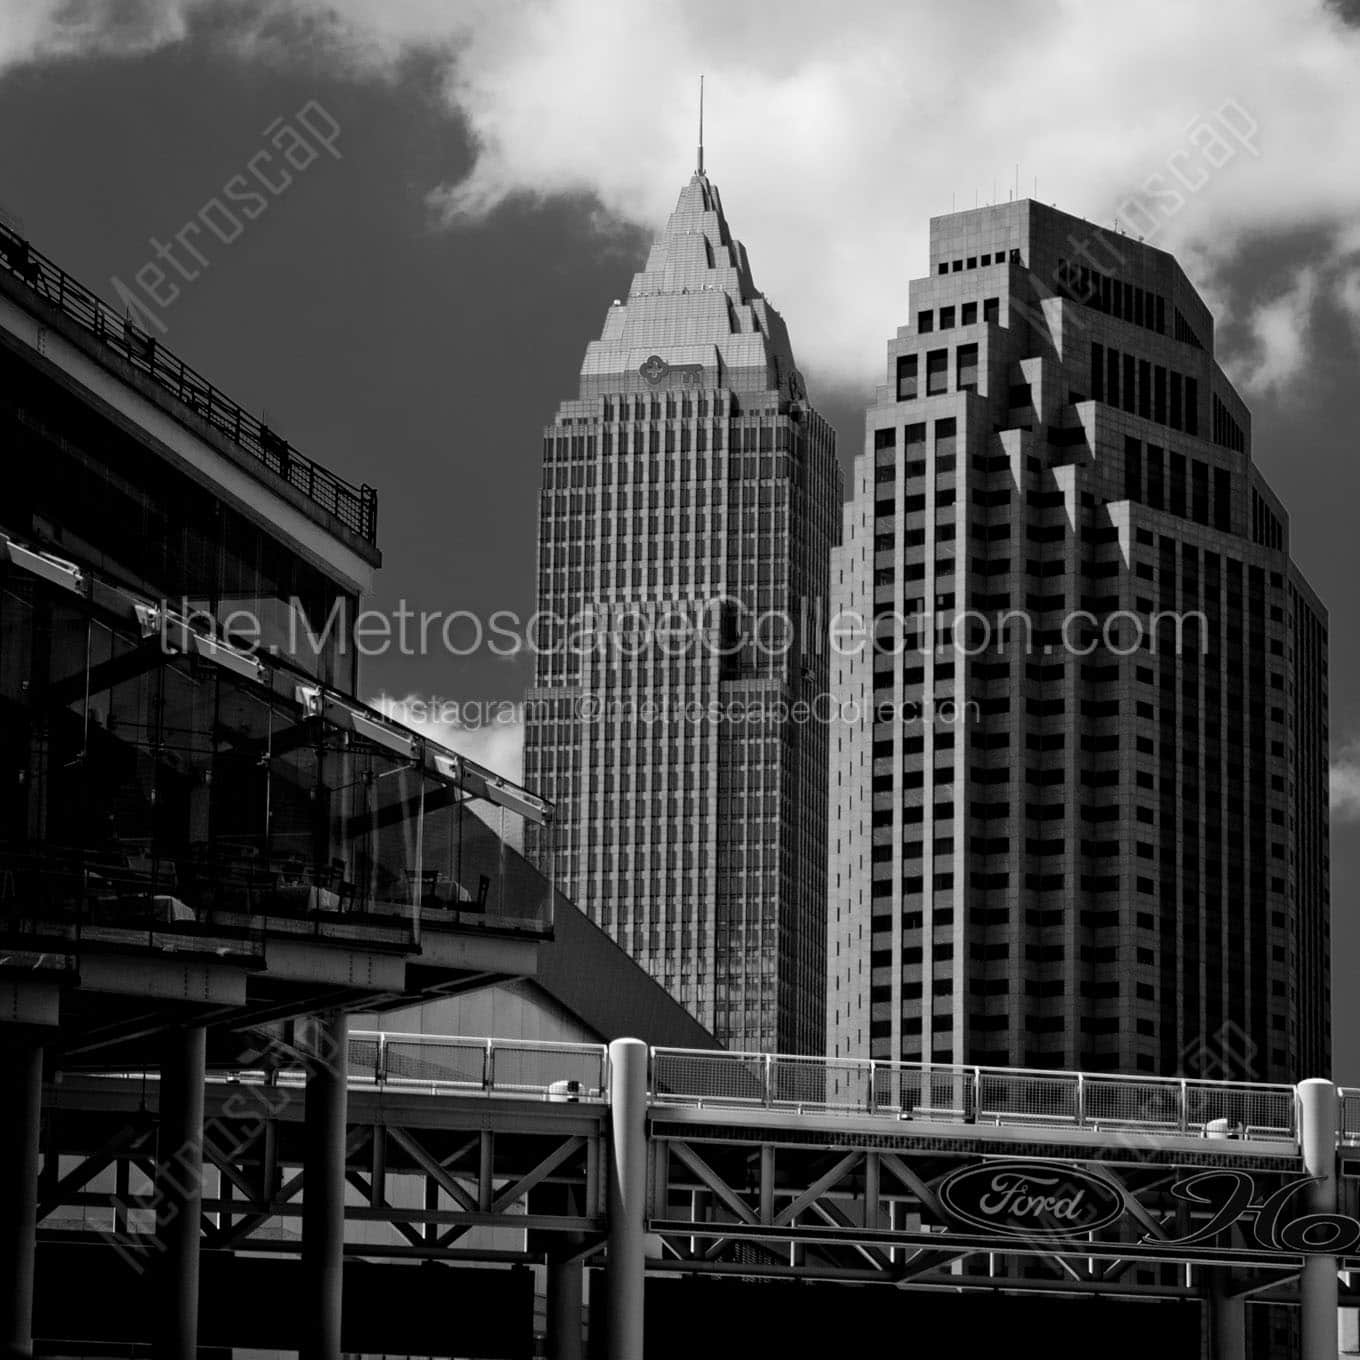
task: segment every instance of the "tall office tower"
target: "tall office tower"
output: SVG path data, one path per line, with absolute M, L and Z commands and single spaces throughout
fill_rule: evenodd
M 745 250 L 732 236 L 701 160 L 625 299 L 609 307 L 601 338 L 588 344 L 576 392 L 545 431 L 538 541 L 538 608 L 543 619 L 527 711 L 524 779 L 558 806 L 552 849 L 559 885 L 728 1046 L 820 1052 L 825 1038 L 827 732 L 782 713 L 828 690 L 827 652 L 815 640 L 817 615 L 824 617 L 830 551 L 838 536 L 842 492 L 832 430 L 808 403 L 782 319 L 754 286 Z
M 910 320 L 889 344 L 887 381 L 869 410 L 843 540 L 833 563 L 833 607 L 862 610 L 878 637 L 858 654 L 832 657 L 837 693 L 871 706 L 871 721 L 833 737 L 828 1026 L 831 1052 L 907 1059 L 1289 1080 L 1329 1072 L 1326 623 L 1324 609 L 1290 558 L 1287 515 L 1250 458 L 1250 416 L 1214 358 L 1213 318 L 1170 254 L 1027 200 L 932 219 L 929 276 L 910 283 Z

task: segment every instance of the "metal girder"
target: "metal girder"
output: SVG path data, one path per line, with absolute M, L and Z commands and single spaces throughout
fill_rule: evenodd
M 400 1128 L 392 1127 L 385 1130 L 388 1137 L 406 1152 L 425 1174 L 455 1202 L 469 1212 L 477 1212 L 480 1208 L 477 1199 L 462 1187 L 435 1158 L 431 1156 L 409 1132 Z M 475 1139 L 471 1146 L 477 1145 Z
M 670 1151 L 688 1166 L 690 1170 L 730 1208 L 740 1221 L 749 1224 L 759 1223 L 756 1215 L 745 1202 L 687 1143 L 672 1139 L 670 1143 Z
M 372 1207 L 384 1209 L 396 1213 L 393 1206 L 380 1193 L 377 1181 L 367 1177 L 355 1168 L 346 1168 L 346 1181 L 368 1198 Z M 420 1247 L 429 1245 L 424 1237 L 407 1223 L 393 1220 L 391 1226 L 413 1246 Z
M 48 1187 L 39 1185 L 43 1192 L 36 1212 L 39 1223 L 113 1164 L 124 1158 L 152 1133 L 155 1124 L 149 1119 L 129 1124 L 119 1130 L 78 1166 Z
M 825 1194 L 844 1179 L 853 1168 L 859 1164 L 863 1156 L 862 1152 L 851 1152 L 841 1158 L 809 1187 L 794 1198 L 792 1202 L 776 1214 L 772 1226 L 778 1227 L 791 1222 L 802 1212 L 814 1204 Z

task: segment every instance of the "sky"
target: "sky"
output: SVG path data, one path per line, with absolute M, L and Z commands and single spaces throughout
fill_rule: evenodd
M 885 374 L 885 342 L 906 319 L 906 281 L 925 273 L 928 218 L 1020 192 L 1174 251 L 1216 314 L 1218 355 L 1253 410 L 1255 457 L 1290 512 L 1293 553 L 1330 610 L 1336 1076 L 1360 1084 L 1360 925 L 1349 905 L 1360 876 L 1360 641 L 1348 626 L 1360 606 L 1360 553 L 1348 510 L 1360 491 L 1354 391 L 1360 336 L 1360 0 L 1146 0 L 1135 8 L 1092 0 L 959 0 L 946 6 L 898 0 L 675 0 L 667 5 L 601 0 L 0 0 L 0 213 L 64 268 L 117 303 L 121 287 L 143 301 L 145 327 L 315 460 L 379 490 L 380 572 L 373 607 L 530 614 L 541 429 L 575 388 L 580 361 L 694 167 L 698 75 L 705 75 L 706 164 L 763 292 L 783 314 L 814 402 L 835 425 L 846 464 L 863 443 L 863 407 Z M 531 673 L 527 655 L 384 655 L 365 662 L 364 695 L 513 777 L 519 774 L 520 734 L 513 707 Z M 272 176 L 267 194 L 250 178 L 252 165 Z

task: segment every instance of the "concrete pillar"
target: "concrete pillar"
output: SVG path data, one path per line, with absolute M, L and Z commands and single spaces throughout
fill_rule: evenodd
M 646 1120 L 648 1051 L 646 1045 L 635 1039 L 617 1039 L 610 1044 L 611 1161 L 608 1182 L 608 1263 L 606 1289 L 607 1360 L 642 1360 L 644 1343 L 645 1217 L 647 1157 Z
M 6 1111 L 0 1119 L 0 1355 L 6 1360 L 25 1360 L 32 1355 L 32 1328 L 41 1099 L 42 1051 L 36 1041 L 0 1041 L 0 1088 L 4 1093 Z
M 158 1255 L 155 1280 L 155 1354 L 158 1360 L 195 1360 L 197 1352 L 200 1270 L 203 1135 L 206 1031 L 199 1025 L 169 1031 L 162 1040 L 156 1182 Z
M 1311 1214 L 1336 1214 L 1338 1207 L 1336 1164 L 1338 1116 L 1338 1094 L 1334 1083 L 1323 1079 L 1309 1079 L 1299 1083 L 1300 1135 L 1303 1169 L 1315 1182 L 1303 1191 L 1301 1209 Z M 1301 1360 L 1334 1360 L 1337 1353 L 1338 1323 L 1337 1257 L 1328 1255 L 1307 1254 L 1300 1278 Z
M 307 1074 L 304 1110 L 304 1169 L 302 1231 L 302 1257 L 305 1294 L 299 1304 L 305 1327 L 300 1353 L 303 1360 L 340 1360 L 341 1339 L 344 1225 L 348 1018 L 344 1013 L 330 1012 L 302 1023 Z
M 1246 1299 L 1241 1296 L 1232 1296 L 1230 1292 L 1230 1272 L 1225 1268 L 1210 1268 L 1208 1304 L 1209 1355 L 1212 1360 L 1246 1360 Z

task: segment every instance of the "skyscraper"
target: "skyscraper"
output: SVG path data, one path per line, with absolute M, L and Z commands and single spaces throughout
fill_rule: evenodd
M 545 431 L 539 525 L 535 681 L 527 695 L 525 781 L 559 808 L 551 848 L 530 838 L 531 854 L 554 858 L 558 885 L 729 1046 L 819 1052 L 825 1040 L 826 727 L 793 715 L 828 688 L 827 651 L 816 644 L 816 619 L 826 600 L 830 551 L 838 537 L 842 492 L 832 430 L 808 403 L 783 320 L 755 287 L 744 248 L 732 236 L 702 158 L 626 298 L 609 307 L 601 337 L 587 346 L 578 388 Z
M 909 321 L 889 344 L 887 380 L 871 408 L 833 573 L 833 607 L 863 612 L 875 640 L 832 660 L 836 693 L 864 704 L 871 718 L 833 736 L 828 1025 L 830 1051 L 844 1055 L 1290 1080 L 1329 1072 L 1326 613 L 1290 557 L 1288 516 L 1251 460 L 1250 415 L 1214 358 L 1213 317 L 1169 253 L 1027 200 L 932 219 L 929 275 L 910 283 Z

